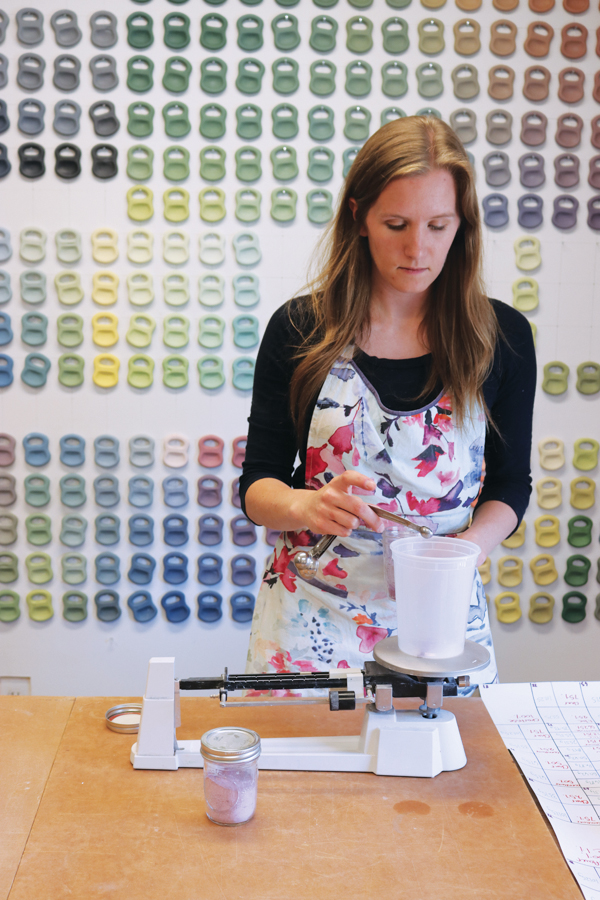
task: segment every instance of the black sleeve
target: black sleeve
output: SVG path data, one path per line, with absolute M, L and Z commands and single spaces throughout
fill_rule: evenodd
M 485 447 L 485 478 L 477 506 L 489 500 L 498 500 L 507 504 L 514 510 L 520 523 L 528 505 L 531 492 L 531 468 L 532 422 L 537 370 L 535 350 L 530 323 L 522 314 L 506 303 L 492 300 L 503 335 L 499 337 L 493 369 L 484 386 L 484 395 L 498 432 L 488 425 Z
M 278 309 L 271 318 L 265 331 L 257 356 L 245 459 L 240 480 L 240 499 L 242 508 L 245 514 L 245 495 L 251 484 L 263 478 L 275 478 L 291 486 L 294 464 L 298 450 L 298 442 L 290 411 L 289 390 L 291 378 L 295 367 L 293 356 L 300 339 L 297 331 L 290 321 L 290 312 L 293 308 L 294 301 L 290 301 Z

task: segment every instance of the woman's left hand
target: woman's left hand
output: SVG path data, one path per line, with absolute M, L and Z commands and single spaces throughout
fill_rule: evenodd
M 471 529 L 467 529 L 467 530 L 456 535 L 456 538 L 469 541 L 476 544 L 481 550 L 476 562 L 476 566 L 478 567 L 482 565 L 487 557 L 487 551 L 483 548 L 481 548 L 481 539 L 478 540 L 476 536 L 471 534 Z
M 457 538 L 470 541 L 478 545 L 481 550 L 476 565 L 480 566 L 495 548 L 512 533 L 518 524 L 517 516 L 510 506 L 500 501 L 490 500 L 482 504 L 476 510 L 470 527 L 456 536 Z

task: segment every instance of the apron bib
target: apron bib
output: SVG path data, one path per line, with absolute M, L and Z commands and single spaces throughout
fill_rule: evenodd
M 450 397 L 442 392 L 428 407 L 406 413 L 387 409 L 352 359 L 353 347 L 348 347 L 333 365 L 321 389 L 310 424 L 306 458 L 306 488 L 319 489 L 349 468 L 372 478 L 377 483 L 375 494 L 368 494 L 368 502 L 427 526 L 437 535 L 455 534 L 466 529 L 481 488 L 486 420 L 482 408 L 476 408 L 460 430 L 455 427 Z M 397 633 L 396 604 L 386 594 L 381 535 L 359 528 L 348 537 L 339 537 L 320 559 L 318 576 L 310 580 L 301 579 L 293 563 L 297 551 L 314 545 L 320 537 L 307 530 L 282 532 L 268 563 L 257 598 L 251 632 L 246 671 L 250 673 L 316 671 L 331 668 L 362 667 L 366 659 L 373 659 L 373 648 L 379 640 Z M 498 680 L 485 594 L 479 573 L 475 572 L 466 637 L 487 646 L 491 660 L 485 669 L 472 673 L 472 681 L 482 684 Z M 475 690 L 474 685 L 458 692 L 467 695 Z

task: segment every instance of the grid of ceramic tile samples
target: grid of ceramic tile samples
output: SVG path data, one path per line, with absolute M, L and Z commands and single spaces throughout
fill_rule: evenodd
M 239 508 L 238 486 L 258 343 L 271 313 L 302 285 L 304 257 L 331 218 L 339 190 L 360 146 L 382 123 L 418 112 L 446 119 L 463 141 L 475 168 L 484 221 L 489 292 L 524 312 L 535 334 L 540 372 L 534 440 L 535 491 L 525 524 L 482 568 L 502 640 L 527 621 L 530 636 L 553 621 L 566 631 L 586 619 L 590 641 L 600 618 L 596 490 L 600 369 L 595 301 L 600 301 L 600 37 L 596 0 L 330 0 L 107 0 L 102 9 L 86 0 L 72 10 L 5 5 L 0 12 L 0 609 L 0 627 L 21 651 L 35 653 L 47 633 L 63 651 L 75 640 L 92 652 L 107 628 L 175 635 L 195 627 L 195 640 L 212 661 L 229 651 L 241 660 L 262 567 L 276 536 L 248 522 Z M 216 650 L 212 630 L 225 636 Z

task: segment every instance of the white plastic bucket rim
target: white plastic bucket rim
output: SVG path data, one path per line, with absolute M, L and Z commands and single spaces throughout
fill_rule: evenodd
M 441 537 L 426 539 L 402 539 L 392 542 L 391 547 L 392 556 L 413 567 L 432 570 L 441 570 L 465 568 L 472 565 L 473 559 L 477 559 L 481 551 L 480 547 L 473 542 L 461 539 Z

